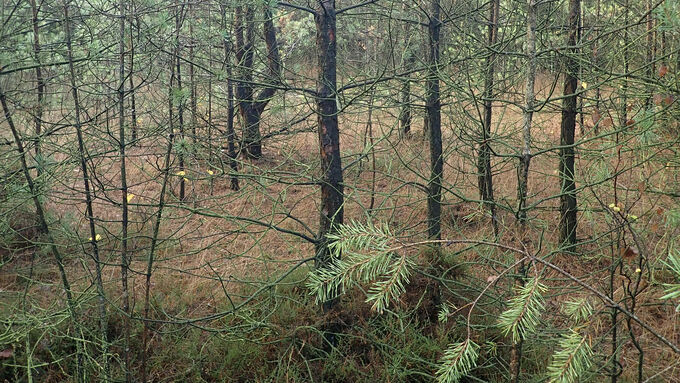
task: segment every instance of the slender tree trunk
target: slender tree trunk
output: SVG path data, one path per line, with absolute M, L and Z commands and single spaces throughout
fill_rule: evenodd
M 181 48 L 180 35 L 183 19 L 182 15 L 184 5 L 180 5 L 179 0 L 175 4 L 176 11 L 175 18 L 175 49 L 176 77 L 178 94 L 182 95 L 181 63 L 181 57 L 180 52 Z M 184 98 L 180 96 L 177 109 L 179 133 L 179 138 L 183 143 L 185 138 L 183 113 L 184 115 Z M 180 190 L 179 197 L 180 201 L 185 201 L 185 176 L 180 176 Z M 179 154 L 179 163 L 178 165 L 180 174 L 181 173 L 185 172 L 184 154 L 181 150 Z
M 260 118 L 266 106 L 277 91 L 274 85 L 280 83 L 281 71 L 281 61 L 278 41 L 276 35 L 276 30 L 273 22 L 274 18 L 273 12 L 271 7 L 265 6 L 263 10 L 264 19 L 263 24 L 263 31 L 267 55 L 267 71 L 268 82 L 273 86 L 266 86 L 262 88 L 255 98 L 255 108 L 259 118 Z
M 594 35 L 593 52 L 593 61 L 596 68 L 599 67 L 600 56 L 599 55 L 599 46 L 600 30 L 601 0 L 597 0 L 596 4 L 595 31 Z M 600 109 L 600 103 L 601 93 L 600 86 L 596 86 L 595 92 L 596 92 L 595 99 L 595 110 L 598 115 L 601 115 Z M 594 131 L 595 135 L 599 135 L 599 118 L 598 121 L 594 121 Z M 599 84 L 599 79 L 597 75 L 597 71 L 593 71 L 596 73 L 595 78 L 595 82 Z
M 560 210 L 560 240 L 566 251 L 574 252 L 576 243 L 577 207 L 575 184 L 574 159 L 574 144 L 577 110 L 577 76 L 579 69 L 577 55 L 579 51 L 577 44 L 580 10 L 580 0 L 569 0 L 569 17 L 568 21 L 569 31 L 567 42 L 568 50 L 566 57 L 566 69 L 564 86 L 562 108 L 560 151 L 560 159 L 559 172 L 561 179 Z
M 195 144 L 197 140 L 197 135 L 196 131 L 197 127 L 197 88 L 195 76 L 194 60 L 195 62 L 194 47 L 195 43 L 193 29 L 193 21 L 189 23 L 189 60 L 190 96 L 191 127 L 192 141 Z M 188 11 L 190 16 L 192 10 L 191 3 L 189 3 Z
M 44 105 L 45 81 L 42 73 L 41 54 L 41 50 L 39 24 L 39 10 L 35 0 L 30 0 L 32 12 L 33 44 L 33 51 L 37 65 L 35 69 L 37 85 L 37 107 L 36 107 L 34 120 L 35 126 L 35 154 L 38 161 L 37 171 L 40 176 L 42 168 L 41 157 L 41 147 L 40 138 L 42 131 L 42 122 Z
M 646 43 L 647 47 L 646 54 L 646 63 L 647 67 L 646 74 L 647 78 L 651 80 L 654 76 L 655 70 L 654 55 L 655 57 L 655 37 L 653 12 L 654 0 L 647 0 L 646 25 Z M 652 104 L 652 89 L 651 85 L 647 85 L 647 92 L 646 105 L 648 109 Z
M 86 383 L 84 367 L 84 333 L 81 326 L 81 320 L 65 269 L 62 255 L 57 246 L 48 225 L 38 189 L 35 184 L 33 179 L 30 174 L 26 156 L 26 150 L 23 144 L 23 141 L 15 125 L 3 90 L 0 82 L 0 101 L 7 123 L 14 138 L 20 160 L 21 168 L 34 204 L 40 227 L 40 231 L 46 236 L 52 253 L 54 257 L 58 267 L 63 289 L 66 297 L 67 308 L 73 324 L 81 339 L 76 339 L 76 381 L 79 383 Z
M 404 137 L 409 137 L 411 133 L 412 116 L 411 109 L 411 81 L 410 76 L 402 80 L 401 95 L 401 108 L 399 117 L 400 127 L 400 131 Z M 405 66 L 408 68 L 413 66 L 415 62 L 415 56 L 411 53 L 407 53 L 407 57 L 405 61 Z
M 226 68 L 227 76 L 227 139 L 229 163 L 232 173 L 230 186 L 232 190 L 239 191 L 238 167 L 235 140 L 234 119 L 235 113 L 233 83 L 232 79 L 231 46 L 231 42 L 226 35 L 223 40 L 224 52 L 224 57 L 223 68 Z M 221 4 L 222 27 L 226 31 L 226 7 Z
M 169 121 L 168 125 L 169 129 L 168 141 L 166 149 L 161 190 L 159 197 L 158 211 L 153 230 L 153 234 L 151 240 L 151 246 L 147 260 L 147 267 L 145 277 L 145 296 L 143 310 L 143 319 L 149 318 L 150 306 L 150 298 L 151 280 L 153 268 L 154 258 L 165 200 L 165 196 L 168 183 L 171 163 L 170 160 L 175 136 L 174 121 L 174 106 L 173 97 L 176 66 L 173 53 L 170 58 L 170 76 L 168 86 L 168 113 Z M 147 378 L 148 342 L 149 334 L 148 321 L 143 320 L 142 341 L 141 374 L 141 383 L 147 383 Z
M 315 14 L 318 76 L 317 85 L 317 109 L 318 131 L 322 178 L 321 183 L 321 193 L 320 220 L 317 250 L 317 267 L 325 267 L 331 260 L 326 235 L 334 231 L 335 226 L 343 223 L 344 188 L 342 167 L 341 163 L 336 86 L 336 13 L 334 0 L 320 0 L 319 8 Z
M 441 209 L 443 169 L 441 118 L 441 108 L 439 75 L 440 33 L 441 25 L 440 14 L 441 10 L 439 0 L 431 0 L 431 13 L 428 27 L 429 45 L 429 60 L 428 77 L 426 83 L 427 98 L 426 102 L 431 166 L 431 173 L 428 185 L 428 194 L 427 198 L 428 214 L 427 220 L 428 228 L 428 235 L 430 239 L 441 239 Z
M 242 142 L 242 151 L 245 156 L 251 158 L 260 158 L 262 154 L 261 141 L 261 136 L 259 126 L 259 119 L 253 106 L 254 89 L 253 82 L 254 32 L 255 29 L 254 20 L 254 10 L 252 5 L 248 4 L 244 6 L 237 6 L 234 16 L 234 26 L 236 57 L 238 63 L 237 72 L 239 80 L 236 85 L 236 95 L 243 125 Z
M 517 218 L 521 225 L 525 224 L 527 218 L 526 213 L 526 203 L 528 191 L 528 175 L 532 156 L 531 151 L 531 132 L 533 115 L 535 104 L 535 83 L 537 66 L 536 47 L 536 0 L 528 0 L 527 11 L 527 23 L 526 52 L 528 59 L 526 77 L 525 100 L 525 108 L 523 114 L 523 144 L 522 153 L 520 160 L 518 190 L 518 201 Z
M 138 135 L 138 126 L 136 106 L 136 93 L 134 83 L 134 71 L 135 43 L 133 37 L 133 26 L 132 19 L 136 20 L 139 28 L 139 21 L 136 15 L 135 0 L 129 0 L 130 4 L 130 33 L 129 37 L 130 41 L 129 56 L 129 73 L 128 77 L 129 85 L 130 112 L 131 128 L 131 138 L 133 145 L 137 141 Z
M 314 16 L 316 25 L 317 79 L 316 96 L 319 148 L 321 167 L 320 192 L 321 196 L 319 231 L 316 246 L 315 268 L 327 268 L 334 260 L 329 248 L 330 241 L 326 235 L 336 231 L 336 226 L 343 224 L 344 206 L 344 195 L 343 172 L 341 160 L 337 99 L 337 68 L 336 15 L 335 0 L 319 0 Z M 336 334 L 339 330 L 339 324 L 335 321 L 331 320 L 324 325 L 324 338 L 327 345 L 336 346 L 337 342 Z M 336 308 L 336 300 L 332 299 L 322 303 L 322 310 L 327 313 Z
M 212 97 L 213 97 L 212 92 L 213 88 L 212 83 L 213 79 L 211 75 L 208 77 L 207 92 L 208 99 L 207 114 L 207 123 L 208 159 L 209 167 L 212 166 L 213 156 L 213 143 L 212 136 L 213 132 Z M 208 27 L 208 31 L 213 31 L 211 9 L 209 6 L 207 10 Z M 209 63 L 213 63 L 213 45 L 209 43 L 208 52 L 208 59 Z M 212 197 L 214 190 L 214 181 L 211 176 L 210 183 L 210 194 Z
M 578 108 L 577 106 L 579 122 L 578 120 L 580 134 L 582 138 L 585 134 L 584 119 L 584 115 L 583 111 L 584 107 L 584 101 L 587 96 L 587 88 L 583 87 L 580 91 L 578 97 Z M 578 25 L 577 43 L 579 46 L 579 54 L 583 54 L 581 47 L 583 46 L 582 39 L 584 27 L 585 19 L 585 10 L 586 4 L 584 1 L 581 5 L 580 10 Z M 583 79 L 585 69 L 583 65 L 579 65 L 578 78 Z
M 480 145 L 478 156 L 478 184 L 480 195 L 480 199 L 486 204 L 490 211 L 494 233 L 497 237 L 498 233 L 498 226 L 494 199 L 493 186 L 493 178 L 491 166 L 491 150 L 490 146 L 492 118 L 492 104 L 496 55 L 494 47 L 497 41 L 499 9 L 500 7 L 500 0 L 492 0 L 489 5 L 490 9 L 488 31 L 488 42 L 490 49 L 489 54 L 486 59 L 486 69 L 484 89 L 484 119 L 482 127 L 482 141 Z
M 236 56 L 238 63 L 239 81 L 236 85 L 236 95 L 238 99 L 238 106 L 244 126 L 243 133 L 243 154 L 247 157 L 256 159 L 262 157 L 262 148 L 260 128 L 261 115 L 276 91 L 273 85 L 278 83 L 281 73 L 280 57 L 275 28 L 273 22 L 273 13 L 269 5 L 264 5 L 263 33 L 267 51 L 268 71 L 267 75 L 270 85 L 264 85 L 257 95 L 253 83 L 254 64 L 253 57 L 255 49 L 255 12 L 252 5 L 236 8 L 234 24 L 236 43 Z
M 411 101 L 411 76 L 407 75 L 402 81 L 402 86 L 400 91 L 401 95 L 401 101 L 399 118 L 400 128 L 400 135 L 404 137 L 409 137 L 411 134 L 412 114 Z M 403 64 L 405 68 L 412 68 L 416 61 L 416 56 L 411 43 L 411 27 L 410 23 L 407 23 L 405 29 L 405 48 Z M 408 12 L 408 7 L 405 3 L 405 11 Z
M 123 349 L 123 356 L 125 379 L 126 383 L 132 383 L 132 375 L 130 363 L 130 312 L 128 282 L 128 270 L 129 266 L 128 253 L 128 192 L 126 166 L 126 146 L 125 123 L 125 11 L 126 9 L 125 0 L 119 0 L 119 73 L 118 98 L 119 130 L 119 150 L 122 212 L 121 225 L 121 273 L 122 295 L 122 309 L 124 314 L 123 325 L 124 340 Z
M 236 139 L 235 135 L 234 122 L 235 113 L 234 100 L 233 82 L 228 79 L 227 84 L 228 101 L 227 102 L 227 138 L 229 162 L 232 173 L 230 180 L 230 186 L 231 190 L 236 191 L 240 190 L 238 175 L 238 166 L 235 141 Z
M 630 42 L 629 35 L 629 0 L 624 0 L 623 13 L 624 11 L 624 19 L 623 48 L 622 55 L 624 70 L 623 84 L 621 90 L 621 96 L 622 100 L 620 116 L 620 126 L 626 126 L 628 120 L 627 115 L 627 95 L 628 83 L 629 67 L 630 63 L 629 58 L 629 50 L 628 46 Z
M 525 105 L 523 113 L 523 144 L 518 171 L 518 203 L 517 216 L 520 227 L 520 240 L 525 247 L 526 233 L 526 203 L 528 191 L 528 179 L 530 164 L 532 156 L 531 149 L 531 134 L 532 122 L 535 104 L 535 85 L 537 65 L 536 44 L 536 30 L 537 0 L 527 0 L 527 27 L 526 44 L 527 64 L 525 98 Z M 520 337 L 518 341 L 512 345 L 510 365 L 511 382 L 520 383 L 522 360 L 522 351 L 524 338 Z M 523 286 L 526 273 L 525 265 L 523 261 L 518 267 L 517 272 L 518 277 L 516 281 L 518 285 Z
M 170 171 L 170 161 L 174 137 L 172 125 L 170 125 L 170 130 L 164 163 L 163 173 L 163 177 L 158 205 L 158 210 L 154 224 L 153 229 L 145 276 L 145 294 L 143 312 L 143 318 L 145 319 L 143 323 L 142 344 L 142 362 L 141 371 L 142 383 L 147 383 L 147 366 L 149 347 L 148 342 L 149 334 L 148 321 L 150 310 L 150 298 L 151 280 L 154 262 L 155 253 L 158 242 L 159 233 L 162 217 L 163 210 L 165 205 L 165 197 Z
M 374 144 L 373 129 L 373 114 L 375 95 L 375 89 L 372 89 L 369 93 L 369 97 L 366 127 L 364 132 L 363 147 L 365 148 L 369 145 L 371 156 L 371 178 L 370 201 L 367 211 L 369 215 L 372 215 L 375 204 L 376 188 L 376 156 Z
M 618 311 L 617 307 L 612 307 L 610 313 L 610 323 L 612 335 L 611 342 L 611 351 L 610 355 L 611 361 L 611 383 L 617 383 L 620 367 L 618 356 L 619 343 L 618 338 Z M 620 258 L 615 253 L 613 248 L 612 253 L 609 280 L 609 298 L 614 302 L 617 285 L 615 285 L 616 279 L 616 273 L 620 260 Z
M 66 37 L 67 56 L 69 69 L 71 90 L 74 104 L 74 123 L 76 131 L 79 157 L 86 202 L 86 213 L 89 225 L 90 236 L 90 242 L 95 265 L 95 284 L 97 289 L 98 295 L 99 321 L 102 352 L 102 381 L 106 382 L 110 381 L 110 375 L 108 359 L 108 329 L 106 303 L 105 294 L 102 277 L 102 265 L 100 258 L 93 208 L 93 198 L 91 188 L 81 121 L 81 116 L 82 110 L 80 105 L 78 88 L 76 82 L 76 72 L 73 58 L 71 21 L 69 14 L 70 1 L 66 0 L 64 4 L 64 22 Z

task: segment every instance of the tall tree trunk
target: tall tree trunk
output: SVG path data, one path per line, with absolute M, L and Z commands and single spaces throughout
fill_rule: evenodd
M 408 77 L 402 80 L 402 86 L 400 91 L 401 95 L 401 108 L 399 117 L 400 131 L 405 138 L 411 135 L 411 125 L 412 121 L 411 104 L 411 79 L 409 75 Z M 408 52 L 405 62 L 405 67 L 409 68 L 413 66 L 415 62 L 415 56 L 412 52 Z
M 99 321 L 100 338 L 102 350 L 102 381 L 106 382 L 110 381 L 110 375 L 108 359 L 108 329 L 106 303 L 105 293 L 103 285 L 102 274 L 102 263 L 100 260 L 100 256 L 93 209 L 93 197 L 91 189 L 91 184 L 87 162 L 87 157 L 82 129 L 81 116 L 82 110 L 79 98 L 78 87 L 76 83 L 76 74 L 73 56 L 72 43 L 73 38 L 69 13 L 70 1 L 66 0 L 64 3 L 64 21 L 68 64 L 71 89 L 74 105 L 74 122 L 78 147 L 78 152 L 84 188 L 86 208 L 86 214 L 89 225 L 90 237 L 90 243 L 95 266 L 95 283 L 98 295 Z
M 181 57 L 180 52 L 181 48 L 180 33 L 183 21 L 183 15 L 184 4 L 180 5 L 179 0 L 176 1 L 175 8 L 175 50 L 176 76 L 178 94 L 182 95 L 181 62 Z M 184 127 L 184 97 L 180 95 L 177 109 L 179 133 L 179 138 L 182 143 L 184 143 L 185 136 Z M 185 176 L 180 176 L 180 188 L 179 197 L 180 201 L 185 201 L 185 191 L 186 187 L 185 182 Z M 179 154 L 179 164 L 178 164 L 180 175 L 185 172 L 184 154 L 181 150 Z
M 568 21 L 569 29 L 567 41 L 567 52 L 565 62 L 565 77 L 562 106 L 559 174 L 561 178 L 560 211 L 560 241 L 566 251 L 574 252 L 576 243 L 577 206 L 575 186 L 574 155 L 575 134 L 577 110 L 577 77 L 579 66 L 577 57 L 579 50 L 577 45 L 580 10 L 580 0 L 569 0 L 569 15 Z
M 237 176 L 238 168 L 235 140 L 234 119 L 235 112 L 234 101 L 234 88 L 232 78 L 232 69 L 231 56 L 232 46 L 228 36 L 225 35 L 223 40 L 224 56 L 223 68 L 226 68 L 227 76 L 227 146 L 230 167 L 232 172 L 231 179 L 230 188 L 235 191 L 239 191 L 239 181 Z M 223 29 L 226 30 L 226 6 L 220 2 L 221 19 Z
M 409 73 L 402 81 L 402 86 L 400 90 L 400 112 L 399 116 L 400 132 L 400 136 L 407 137 L 411 135 L 412 114 L 411 95 L 411 76 Z M 411 26 L 408 22 L 405 27 L 405 50 L 403 58 L 404 67 L 409 69 L 413 67 L 416 61 L 416 55 L 414 51 L 414 48 L 411 43 Z M 408 13 L 408 6 L 405 2 L 404 9 Z
M 440 15 L 440 0 L 431 0 L 431 12 L 428 25 L 429 47 L 429 58 L 428 77 L 426 83 L 427 98 L 426 102 L 431 165 L 431 173 L 428 185 L 428 193 L 427 200 L 428 212 L 427 221 L 429 239 L 441 239 L 441 210 L 443 167 L 441 122 L 441 108 L 439 75 L 440 35 L 441 24 Z
M 491 150 L 490 146 L 492 118 L 492 104 L 494 81 L 495 64 L 496 56 L 494 47 L 497 41 L 499 9 L 500 7 L 500 0 L 492 0 L 489 5 L 488 43 L 490 48 L 489 53 L 486 59 L 486 69 L 484 89 L 484 120 L 482 126 L 482 141 L 479 148 L 478 159 L 478 183 L 480 198 L 486 204 L 490 211 L 491 215 L 494 234 L 498 236 L 498 227 L 493 190 L 493 179 L 491 165 Z
M 243 6 L 239 6 L 235 9 L 234 18 L 235 50 L 238 65 L 237 68 L 238 81 L 235 88 L 238 106 L 243 126 L 242 135 L 242 149 L 245 156 L 251 158 L 258 158 L 262 156 L 261 140 L 261 136 L 259 128 L 259 120 L 255 114 L 252 103 L 254 90 L 252 85 L 253 81 L 254 31 L 254 10 L 252 5 L 248 4 Z
M 330 260 L 330 255 L 326 235 L 334 231 L 335 226 L 343 223 L 344 186 L 340 152 L 340 144 L 336 87 L 336 12 L 334 0 L 320 0 L 319 8 L 315 14 L 318 80 L 317 81 L 317 109 L 318 131 L 322 178 L 321 183 L 321 193 L 320 220 L 317 250 L 317 267 L 324 267 Z
M 654 61 L 655 51 L 655 37 L 653 13 L 654 1 L 652 0 L 647 0 L 646 5 L 647 9 L 646 14 L 646 43 L 647 47 L 646 54 L 646 64 L 647 66 L 646 75 L 650 82 L 653 77 L 655 72 L 655 65 Z M 647 108 L 651 107 L 652 101 L 652 88 L 649 84 L 645 87 L 647 88 L 646 106 Z
M 41 50 L 38 14 L 39 16 L 39 10 L 35 0 L 30 0 L 32 15 L 33 41 L 33 51 L 37 65 L 35 69 L 37 85 L 37 106 L 35 110 L 35 115 L 34 119 L 35 127 L 35 151 L 36 159 L 40 162 L 41 160 L 41 146 L 40 139 L 42 128 L 42 122 L 44 105 L 45 81 L 42 73 L 41 54 Z M 42 168 L 42 163 L 39 162 L 37 168 L 38 175 L 40 175 Z
M 578 97 L 578 101 L 577 105 L 579 122 L 578 120 L 581 137 L 583 137 L 585 133 L 584 120 L 584 112 L 583 114 L 584 101 L 587 96 L 587 88 L 583 87 L 580 91 Z M 582 41 L 585 19 L 585 10 L 586 4 L 584 1 L 581 5 L 580 9 L 578 25 L 577 43 L 580 47 L 583 46 Z M 585 69 L 583 65 L 579 65 L 578 78 L 583 79 L 584 77 L 584 71 Z M 579 47 L 579 54 L 582 52 Z
M 191 126 L 192 142 L 195 144 L 197 140 L 197 87 L 195 77 L 195 70 L 194 63 L 195 59 L 194 50 L 194 44 L 195 44 L 193 28 L 193 22 L 189 22 L 189 66 L 190 92 L 190 100 Z M 192 7 L 190 2 L 187 8 L 190 18 L 192 14 Z
M 520 224 L 524 225 L 526 221 L 526 203 L 528 191 L 528 177 L 531 158 L 531 132 L 533 115 L 535 103 L 535 83 L 537 66 L 536 47 L 536 0 L 528 0 L 527 4 L 527 22 L 526 53 L 528 58 L 526 78 L 525 99 L 525 108 L 523 114 L 523 144 L 522 153 L 520 160 L 518 190 L 518 200 L 517 217 Z
M 596 5 L 595 30 L 593 48 L 593 62 L 596 68 L 599 67 L 600 56 L 599 51 L 599 43 L 600 31 L 601 0 L 597 0 Z M 600 109 L 600 105 L 601 93 L 600 86 L 596 86 L 595 92 L 596 92 L 595 99 L 595 110 L 599 116 L 601 114 Z M 595 135 L 599 135 L 599 121 L 594 121 L 594 131 Z M 595 71 L 595 83 L 599 83 L 599 79 L 597 75 L 597 71 Z
M 520 241 L 523 247 L 526 247 L 526 224 L 527 220 L 526 205 L 528 190 L 528 179 L 530 164 L 532 156 L 531 149 L 531 134 L 532 122 L 535 104 L 535 85 L 537 66 L 536 43 L 536 30 L 537 0 L 527 0 L 527 23 L 526 46 L 527 64 L 525 98 L 525 104 L 523 112 L 523 144 L 518 171 L 518 200 L 517 217 L 520 227 Z M 516 383 L 520 382 L 522 362 L 522 352 L 524 339 L 521 335 L 517 342 L 513 343 L 511 351 L 510 366 L 511 382 Z M 522 261 L 517 268 L 517 277 L 515 283 L 519 286 L 523 286 L 525 281 L 526 273 L 525 263 Z
M 151 279 L 152 275 L 155 253 L 158 244 L 160 227 L 162 219 L 162 215 L 165 205 L 165 195 L 169 179 L 171 154 L 174 140 L 175 137 L 173 127 L 171 122 L 163 169 L 163 177 L 158 205 L 158 210 L 153 228 L 145 276 L 145 292 L 143 310 L 143 319 L 149 318 L 150 308 L 151 307 L 150 300 Z M 147 366 L 149 346 L 149 334 L 148 321 L 144 320 L 142 334 L 142 348 L 141 379 L 142 383 L 147 383 Z
M 328 234 L 335 232 L 337 225 L 343 224 L 344 204 L 344 195 L 343 172 L 341 161 L 337 98 L 337 69 L 336 56 L 337 52 L 336 33 L 336 15 L 335 0 L 319 0 L 315 14 L 317 65 L 316 104 L 317 112 L 319 148 L 321 167 L 320 192 L 321 194 L 319 231 L 316 245 L 315 268 L 327 268 L 333 261 L 333 256 L 330 252 Z M 326 344 L 335 347 L 337 343 L 336 334 L 339 330 L 339 324 L 332 320 L 325 324 L 323 332 Z M 336 305 L 336 300 L 332 299 L 322 303 L 323 312 L 330 312 Z
M 131 128 L 131 138 L 133 146 L 138 137 L 138 126 L 136 104 L 134 81 L 134 67 L 135 43 L 133 37 L 133 30 L 134 28 L 132 20 L 136 20 L 138 28 L 137 29 L 137 36 L 139 39 L 139 19 L 137 18 L 134 0 L 130 0 L 130 32 L 129 39 L 130 43 L 129 52 L 129 73 L 128 77 L 129 85 L 130 110 Z
M 624 0 L 623 13 L 624 11 L 623 49 L 622 53 L 624 70 L 623 83 L 621 90 L 621 100 L 622 98 L 620 114 L 620 126 L 626 126 L 628 120 L 627 115 L 627 101 L 628 79 L 630 62 L 629 57 L 629 50 L 628 46 L 630 42 L 629 35 L 629 0 Z
M 125 0 L 119 0 L 119 64 L 118 73 L 119 77 L 118 92 L 119 136 L 119 150 L 121 193 L 121 216 L 121 278 L 122 290 L 123 330 L 124 335 L 123 353 L 124 371 L 126 383 L 132 383 L 132 375 L 130 363 L 130 312 L 128 282 L 128 270 L 129 266 L 128 253 L 128 192 L 126 166 L 126 146 L 125 123 L 125 12 L 126 8 L 125 4 Z
M 273 19 L 272 9 L 266 4 L 264 8 L 264 21 L 263 25 L 264 37 L 267 50 L 268 72 L 268 79 L 271 85 L 265 85 L 257 95 L 253 83 L 255 40 L 255 12 L 251 4 L 236 8 L 234 24 L 236 43 L 236 56 L 238 63 L 239 80 L 236 86 L 236 94 L 238 101 L 238 107 L 242 118 L 243 128 L 243 152 L 246 157 L 259 159 L 262 155 L 262 148 L 260 128 L 261 115 L 276 91 L 274 84 L 278 83 L 281 71 L 279 49 Z

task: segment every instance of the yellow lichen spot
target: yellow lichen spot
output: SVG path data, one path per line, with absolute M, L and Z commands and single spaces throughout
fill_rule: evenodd
M 638 219 L 638 216 L 634 215 L 630 215 L 629 213 L 628 217 L 629 219 L 634 221 Z
M 186 182 L 190 181 L 189 180 L 189 179 L 185 177 L 182 179 Z
M 211 169 L 207 169 L 207 173 L 211 176 L 215 174 L 214 173 Z
M 588 85 L 587 82 L 582 82 L 582 87 L 585 89 L 587 89 Z
M 99 241 L 101 240 L 101 236 L 100 234 L 96 234 L 95 237 L 95 241 Z M 89 241 L 91 242 L 92 241 L 92 237 L 89 237 L 88 240 Z
M 615 212 L 620 212 L 621 210 L 622 209 L 617 206 L 615 206 L 611 209 Z
M 636 268 L 635 272 L 637 273 L 641 273 L 641 269 L 640 268 Z
M 614 203 L 610 203 L 608 207 L 613 209 L 616 205 Z
M 186 172 L 184 170 L 180 170 L 182 171 L 178 171 L 177 173 L 174 173 L 178 176 L 182 176 L 182 177 L 186 175 Z
M 135 197 L 135 195 L 131 193 L 128 193 L 126 199 L 128 203 Z
M 671 163 L 669 161 L 666 165 L 666 167 L 671 167 Z

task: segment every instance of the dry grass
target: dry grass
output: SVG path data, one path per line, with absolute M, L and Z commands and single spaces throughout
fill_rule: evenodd
M 187 200 L 178 202 L 177 157 L 174 161 L 152 281 L 152 293 L 156 307 L 163 307 L 153 315 L 170 319 L 203 317 L 228 308 L 224 294 L 225 289 L 238 301 L 238 295 L 313 255 L 313 245 L 304 240 L 266 227 L 271 225 L 315 237 L 318 218 L 319 191 L 312 182 L 318 174 L 316 134 L 302 133 L 267 140 L 262 160 L 241 162 L 241 191 L 230 191 L 225 157 L 208 156 L 203 150 L 186 158 Z M 341 143 L 344 165 L 354 164 L 345 170 L 345 221 L 368 219 L 388 222 L 405 241 L 424 237 L 426 210 L 425 193 L 417 185 L 426 185 L 429 174 L 429 152 L 417 129 L 411 139 L 398 139 L 393 109 L 378 107 L 372 114 L 375 164 L 370 155 L 360 159 L 366 145 L 367 117 L 363 105 L 348 109 L 341 119 Z M 592 180 L 604 163 L 612 169 L 627 169 L 617 177 L 617 199 L 625 205 L 624 213 L 637 215 L 636 229 L 650 269 L 645 270 L 645 282 L 649 286 L 639 298 L 637 314 L 670 340 L 680 344 L 677 315 L 670 307 L 657 305 L 660 289 L 651 273 L 665 256 L 669 240 L 677 235 L 677 228 L 668 228 L 662 213 L 675 207 L 671 198 L 651 191 L 672 190 L 680 175 L 672 147 L 660 145 L 641 153 L 636 136 L 628 134 L 617 144 L 613 135 L 582 144 L 576 163 L 580 180 Z M 490 221 L 477 201 L 475 151 L 470 138 L 461 134 L 465 121 L 460 111 L 472 108 L 463 102 L 450 103 L 443 126 L 446 153 L 443 238 L 492 238 Z M 127 178 L 133 198 L 131 208 L 131 268 L 134 272 L 130 284 L 137 309 L 141 306 L 152 225 L 156 217 L 165 141 L 154 132 L 128 151 Z M 68 269 L 78 291 L 85 291 L 91 283 L 77 253 L 89 252 L 81 178 L 76 163 L 70 162 L 72 135 L 58 136 L 51 145 L 55 160 L 60 162 L 46 203 L 57 224 L 67 228 L 61 238 L 63 246 L 72 254 Z M 91 161 L 96 186 L 95 213 L 101 232 L 105 282 L 113 298 L 119 296 L 120 200 L 118 158 L 102 135 L 102 127 L 91 126 L 88 140 L 89 154 L 102 153 Z M 559 183 L 556 151 L 547 151 L 532 159 L 529 185 L 531 210 L 527 244 L 529 251 L 554 251 L 558 236 Z M 610 247 L 610 234 L 581 247 L 584 256 L 577 258 L 554 254 L 551 261 L 596 288 L 606 290 L 610 251 L 618 252 Z M 501 242 L 517 246 L 519 237 L 512 211 L 516 205 L 516 160 L 503 157 L 494 160 L 495 197 L 500 206 Z M 612 180 L 582 190 L 579 199 L 590 212 L 579 214 L 579 238 L 588 241 L 608 232 L 608 210 L 596 203 L 595 195 L 606 205 L 615 199 Z M 521 111 L 511 106 L 497 105 L 494 135 L 503 138 L 494 147 L 499 153 L 510 154 L 520 146 Z M 553 148 L 559 141 L 559 114 L 548 110 L 536 115 L 533 133 L 536 153 Z M 648 375 L 671 365 L 675 358 L 650 335 L 634 325 L 632 330 L 648 351 Z M 11 268 L 27 266 L 22 262 L 6 266 L 0 281 L 5 292 L 21 290 Z M 637 355 L 628 340 L 622 347 L 619 360 L 628 375 L 634 368 Z M 598 315 L 594 321 L 593 335 L 604 335 L 609 329 L 606 315 Z M 467 270 L 483 281 L 495 271 L 487 263 Z M 565 289 L 572 292 L 550 299 L 549 308 L 558 311 L 559 303 L 583 292 Z M 46 294 L 43 286 L 34 285 L 28 293 L 46 298 L 59 295 L 56 286 Z M 539 269 L 555 288 L 565 283 L 556 273 Z M 615 297 L 623 298 L 625 277 L 619 277 Z M 478 254 L 471 250 L 462 256 L 464 261 L 478 262 Z M 663 373 L 669 382 L 678 381 L 675 368 Z M 151 109 L 141 122 L 150 125 L 157 117 Z M 630 275 L 635 260 L 625 260 L 622 271 Z M 56 284 L 55 274 L 49 272 L 42 281 Z M 220 137 L 209 144 L 217 148 L 227 146 Z M 589 126 L 585 126 L 583 140 L 595 136 Z M 606 354 L 609 346 L 600 343 L 596 352 Z M 548 81 L 543 79 L 541 93 L 545 98 Z M 674 142 L 670 133 L 659 142 Z M 375 209 L 367 211 L 372 195 Z M 277 116 L 272 116 L 271 126 L 277 126 Z M 633 238 L 628 234 L 624 236 L 627 245 Z M 596 306 L 604 314 L 606 306 Z M 371 167 L 376 169 L 374 183 Z

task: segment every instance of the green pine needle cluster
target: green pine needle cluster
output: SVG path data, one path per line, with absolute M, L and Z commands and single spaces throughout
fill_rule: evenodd
M 437 379 L 439 383 L 453 383 L 457 382 L 463 377 L 467 375 L 476 365 L 477 359 L 479 355 L 479 346 L 469 338 L 464 341 L 450 345 L 444 353 L 440 361 L 440 366 L 437 372 Z
M 578 381 L 579 377 L 590 368 L 592 363 L 593 353 L 587 338 L 574 329 L 570 329 L 569 333 L 560 340 L 559 345 L 559 349 L 553 355 L 552 363 L 548 367 L 548 377 L 550 383 L 570 383 Z
M 578 324 L 582 323 L 586 321 L 591 317 L 593 313 L 593 309 L 590 301 L 586 298 L 579 298 L 574 300 L 564 302 L 563 311 L 569 318 L 574 324 Z
M 544 308 L 543 292 L 547 291 L 547 287 L 539 282 L 538 278 L 532 278 L 522 286 L 516 288 L 516 295 L 510 300 L 508 309 L 501 314 L 499 318 L 499 325 L 504 331 L 505 336 L 511 333 L 513 341 L 516 343 L 525 338 L 527 334 L 533 333 L 539 322 L 540 316 Z
M 664 263 L 673 273 L 678 281 L 680 281 L 680 251 L 673 253 L 669 254 L 668 259 Z M 664 287 L 666 294 L 660 298 L 662 299 L 680 299 L 680 283 L 665 283 Z M 676 311 L 680 313 L 680 303 L 676 307 Z
M 372 309 L 382 313 L 389 305 L 390 301 L 397 299 L 405 290 L 405 285 L 409 282 L 410 270 L 416 266 L 405 254 L 398 254 L 390 250 L 389 243 L 394 237 L 387 226 L 377 226 L 369 223 L 352 222 L 346 225 L 339 225 L 334 233 L 327 236 L 334 259 L 330 264 L 311 273 L 307 285 L 318 302 L 324 302 L 335 298 L 355 283 L 372 283 L 367 292 L 366 302 L 372 303 Z

